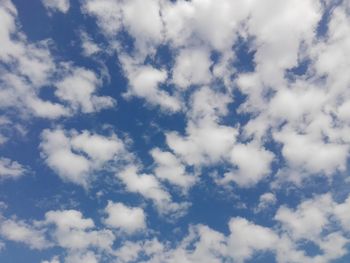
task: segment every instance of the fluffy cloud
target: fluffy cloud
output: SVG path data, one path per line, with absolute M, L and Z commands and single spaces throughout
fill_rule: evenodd
M 55 256 L 50 260 L 45 260 L 40 263 L 60 263 L 60 262 L 57 256 Z
M 46 239 L 44 232 L 34 226 L 28 224 L 22 221 L 18 221 L 14 219 L 6 219 L 0 218 L 1 222 L 0 233 L 4 238 L 15 242 L 19 242 L 23 243 L 27 245 L 32 249 L 42 249 L 50 247 L 51 243 Z
M 10 1 L 5 1 L 0 8 L 0 12 L 5 22 L 1 24 L 0 34 L 4 44 L 0 54 L 0 60 L 3 63 L 0 68 L 1 75 L 0 82 L 3 88 L 0 92 L 1 109 L 15 109 L 25 116 L 30 115 L 43 118 L 55 119 L 71 115 L 80 110 L 85 113 L 95 112 L 105 108 L 111 107 L 116 104 L 112 98 L 104 96 L 98 96 L 96 93 L 97 89 L 102 83 L 92 71 L 74 66 L 68 62 L 61 62 L 56 59 L 50 51 L 50 40 L 45 40 L 35 43 L 31 43 L 21 31 L 17 19 L 17 11 Z M 54 99 L 42 99 L 42 91 L 44 89 L 53 89 L 56 96 Z M 69 1 L 46 1 L 51 8 L 52 6 L 62 8 L 62 4 Z
M 62 248 L 67 250 L 67 255 L 64 262 L 98 262 L 99 256 L 88 249 L 96 249 L 100 252 L 105 251 L 111 252 L 111 247 L 114 242 L 115 237 L 111 231 L 106 229 L 96 229 L 94 221 L 89 218 L 84 218 L 81 212 L 76 210 L 59 210 L 55 211 L 48 211 L 45 215 L 45 220 L 26 222 L 21 220 L 1 218 L 0 235 L 4 238 L 16 242 L 21 242 L 33 249 L 46 249 L 53 246 Z M 53 263 L 61 262 L 57 256 L 48 261 L 42 261 Z
M 276 195 L 274 193 L 269 192 L 262 194 L 259 198 L 259 202 L 255 210 L 255 212 L 259 212 L 262 211 L 270 206 L 276 204 L 277 200 Z
M 231 154 L 231 162 L 237 166 L 237 171 L 226 173 L 224 177 L 220 183 L 224 183 L 228 182 L 232 180 L 241 186 L 249 186 L 254 185 L 261 180 L 264 176 L 269 175 L 271 163 L 273 160 L 274 155 L 269 151 L 260 146 L 253 143 L 247 144 L 236 144 L 233 148 Z
M 18 162 L 10 160 L 10 159 L 2 157 L 1 159 L 0 157 L 0 179 L 3 178 L 17 178 L 25 174 L 26 170 L 26 168 Z
M 83 218 L 81 212 L 74 210 L 65 210 L 61 211 L 50 211 L 45 214 L 45 224 L 53 224 L 55 227 L 53 234 L 54 239 L 60 247 L 66 248 L 70 250 L 84 250 L 93 247 L 104 250 L 108 250 L 113 243 L 115 238 L 112 232 L 108 230 L 93 230 L 95 225 L 92 219 L 87 219 Z
M 350 198 L 340 199 L 347 193 L 343 181 L 348 172 L 350 119 L 349 65 L 350 47 L 350 6 L 347 1 L 311 0 L 248 0 L 191 0 L 84 0 L 80 1 L 83 17 L 70 17 L 69 0 L 41 0 L 49 14 L 55 11 L 63 12 L 71 25 L 80 24 L 69 44 L 51 39 L 33 40 L 30 23 L 21 27 L 16 8 L 9 0 L 2 0 L 0 8 L 0 37 L 2 45 L 0 52 L 0 111 L 0 145 L 5 148 L 16 139 L 9 131 L 33 130 L 32 134 L 42 127 L 40 149 L 43 161 L 62 179 L 88 189 L 101 171 L 115 174 L 116 181 L 97 189 L 96 203 L 105 204 L 113 196 L 113 201 L 98 210 L 104 214 L 99 218 L 87 218 L 78 210 L 47 211 L 43 220 L 32 221 L 2 216 L 0 220 L 1 239 L 22 243 L 33 249 L 42 249 L 54 246 L 62 249 L 62 255 L 52 258 L 50 262 L 97 262 L 101 261 L 132 262 L 239 262 L 254 261 L 254 255 L 269 253 L 280 263 L 327 263 L 340 258 L 348 252 L 350 224 Z M 233 196 L 246 201 L 247 215 L 255 217 L 247 219 L 225 210 L 225 217 L 230 217 L 226 233 L 214 230 L 221 227 L 214 218 L 210 225 L 204 225 L 208 219 L 196 214 L 196 224 L 190 216 L 172 228 L 171 239 L 167 240 L 166 224 L 154 227 L 162 219 L 174 220 L 185 214 L 190 204 L 204 188 L 209 192 L 234 183 L 235 193 L 227 192 L 225 199 Z M 80 119 L 66 120 L 85 113 L 83 123 L 113 117 L 107 114 L 92 115 L 117 105 L 115 99 L 103 94 L 103 87 L 110 82 L 100 76 L 97 64 L 110 75 L 111 83 L 128 83 L 112 93 L 121 98 L 118 121 L 127 121 L 126 125 L 110 122 L 131 141 L 135 139 L 135 155 L 129 153 L 123 141 L 115 134 L 104 135 L 82 129 L 74 130 L 74 125 L 80 125 Z M 135 103 L 128 100 L 135 97 L 151 106 L 153 120 L 138 126 L 135 111 L 123 112 Z M 312 184 L 307 189 L 328 189 L 329 193 L 302 200 L 298 205 L 291 201 L 296 194 L 281 183 L 293 183 L 302 193 L 306 181 Z M 0 178 L 18 178 L 28 169 L 14 160 L 0 157 Z M 83 53 L 72 56 L 75 61 L 60 61 L 60 51 L 75 47 L 80 42 Z M 129 204 L 136 195 L 144 208 L 125 205 L 118 197 L 122 190 Z M 317 176 L 329 181 L 319 188 L 314 184 Z M 197 185 L 212 180 L 220 186 Z M 151 203 L 159 214 L 147 213 Z M 181 237 L 186 224 L 190 224 L 189 232 Z M 54 27 L 49 26 L 53 31 L 44 32 L 43 36 L 56 33 Z M 118 72 L 109 65 L 117 61 Z M 141 139 L 152 133 L 147 144 Z M 86 190 L 88 200 L 96 197 Z M 333 197 L 330 192 L 339 192 L 339 196 Z M 216 192 L 205 197 L 216 198 Z M 157 135 L 151 130 L 156 125 Z M 29 165 L 33 159 L 24 161 Z
M 70 4 L 69 0 L 42 0 L 42 2 L 46 9 L 50 10 L 51 11 L 59 11 L 63 13 L 67 13 L 70 7 Z
M 219 162 L 227 157 L 234 143 L 237 132 L 235 128 L 227 126 L 218 125 L 214 123 L 207 124 L 207 123 L 197 125 L 190 123 L 187 128 L 187 136 L 182 136 L 175 132 L 170 132 L 166 134 L 167 143 L 172 150 L 183 159 L 183 161 L 190 165 L 215 163 Z
M 181 50 L 179 54 L 176 58 L 176 61 L 173 70 L 173 82 L 178 86 L 183 89 L 185 89 L 192 85 L 199 85 L 208 84 L 211 79 L 211 74 L 210 70 L 211 62 L 209 57 L 209 53 L 207 50 L 195 49 L 189 49 L 187 50 Z
M 164 152 L 157 148 L 150 151 L 153 158 L 156 166 L 154 170 L 156 176 L 161 179 L 173 184 L 187 189 L 195 183 L 196 179 L 194 176 L 186 174 L 185 167 L 172 153 L 168 152 Z
M 81 212 L 74 210 L 48 211 L 44 220 L 29 224 L 24 221 L 2 218 L 1 234 L 4 238 L 18 242 L 22 242 L 34 249 L 43 249 L 50 245 L 54 245 L 67 249 L 68 254 L 64 262 L 98 262 L 103 255 L 116 258 L 118 263 L 142 260 L 149 263 L 164 262 L 221 262 L 225 261 L 244 262 L 251 260 L 256 253 L 272 252 L 276 257 L 276 261 L 282 263 L 305 263 L 318 262 L 325 263 L 342 257 L 346 252 L 345 247 L 349 241 L 346 236 L 349 230 L 347 219 L 349 198 L 342 202 L 335 202 L 330 194 L 325 194 L 303 201 L 294 209 L 282 205 L 277 211 L 275 217 L 278 223 L 269 227 L 258 224 L 241 217 L 233 217 L 228 221 L 229 234 L 224 234 L 204 225 L 194 225 L 190 227 L 187 235 L 177 244 L 162 243 L 154 238 L 143 238 L 139 240 L 125 240 L 115 249 L 111 249 L 115 237 L 109 230 L 101 229 L 96 229 L 94 221 L 89 218 L 84 218 Z M 123 204 L 110 202 L 106 208 L 108 216 L 104 221 L 114 227 L 127 229 L 133 231 L 138 227 L 144 227 L 144 221 L 140 220 L 140 208 L 127 207 Z M 321 250 L 314 255 L 307 255 L 307 248 L 300 247 L 300 242 L 312 242 Z M 125 221 L 120 214 L 131 218 L 129 222 Z M 46 233 L 50 233 L 50 240 L 45 239 Z M 59 258 L 52 258 L 53 262 L 57 262 Z M 341 224 L 333 224 L 341 221 Z M 98 249 L 93 252 L 93 248 Z
M 129 207 L 121 203 L 114 203 L 109 200 L 107 207 L 105 208 L 105 212 L 107 216 L 104 221 L 105 224 L 110 227 L 115 228 L 128 233 L 133 233 L 140 230 L 144 229 L 146 226 L 146 216 L 142 208 L 134 207 Z
M 87 187 L 91 178 L 90 176 L 92 171 L 104 168 L 105 164 L 110 161 L 121 159 L 127 156 L 123 142 L 114 134 L 108 137 L 97 134 L 91 133 L 85 130 L 80 133 L 73 131 L 68 132 L 61 129 L 57 129 L 55 130 L 44 130 L 42 134 L 42 141 L 40 145 L 43 157 L 48 166 L 52 168 L 62 179 L 71 182 Z
M 181 103 L 178 99 L 159 87 L 160 85 L 165 83 L 167 79 L 167 73 L 165 70 L 154 68 L 151 66 L 141 66 L 134 63 L 131 58 L 125 57 L 121 57 L 122 64 L 123 64 L 126 75 L 129 80 L 130 89 L 123 95 L 127 98 L 133 96 L 144 98 L 147 102 L 153 105 L 159 105 L 164 109 L 171 112 L 175 112 L 180 110 Z
M 112 107 L 114 104 L 114 100 L 110 97 L 96 96 L 95 94 L 97 87 L 101 85 L 101 81 L 97 77 L 92 71 L 80 68 L 76 68 L 71 72 L 68 73 L 60 82 L 56 83 L 57 90 L 55 92 L 56 96 L 62 100 L 68 102 L 74 110 L 80 110 L 84 113 L 89 113 L 101 110 L 102 109 Z
M 186 210 L 189 204 L 183 203 L 177 203 L 173 202 L 171 196 L 164 188 L 159 181 L 154 175 L 146 174 L 140 174 L 137 167 L 133 166 L 130 166 L 115 175 L 119 178 L 124 185 L 127 191 L 140 194 L 141 196 L 154 202 L 159 212 L 165 214 L 172 214 L 175 218 L 182 215 L 184 210 Z
M 82 253 L 74 253 L 70 254 L 65 258 L 65 262 L 68 263 L 97 263 L 99 262 L 99 258 L 94 252 L 90 251 Z
M 229 251 L 229 255 L 238 262 L 243 262 L 253 256 L 253 253 L 257 251 L 272 250 L 276 247 L 278 240 L 278 236 L 273 231 L 268 228 L 260 226 L 250 222 L 243 218 L 232 218 L 229 223 L 230 232 L 230 236 L 228 242 Z

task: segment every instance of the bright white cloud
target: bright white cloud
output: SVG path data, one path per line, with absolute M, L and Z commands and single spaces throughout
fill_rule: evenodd
M 69 0 L 42 0 L 42 2 L 46 9 L 50 10 L 51 11 L 59 11 L 63 13 L 67 13 L 70 7 L 70 4 Z
M 61 80 L 60 82 L 56 83 L 57 90 L 55 92 L 56 96 L 62 100 L 68 102 L 74 110 L 80 110 L 85 113 L 89 113 L 97 111 L 114 106 L 115 101 L 111 97 L 101 96 L 97 96 L 95 95 L 97 88 L 101 85 L 101 81 L 97 77 L 92 71 L 81 68 L 76 68 Z
M 172 153 L 168 152 L 164 152 L 157 148 L 150 151 L 153 158 L 156 166 L 154 170 L 156 176 L 161 179 L 169 182 L 173 184 L 187 189 L 195 183 L 196 179 L 193 175 L 186 174 L 185 167 Z
M 0 13 L 4 20 L 1 24 L 0 33 L 3 44 L 3 48 L 0 52 L 0 59 L 3 64 L 0 68 L 1 75 L 0 82 L 3 87 L 0 92 L 0 104 L 2 109 L 15 109 L 24 117 L 31 115 L 42 118 L 55 119 L 69 116 L 80 110 L 85 113 L 90 113 L 114 106 L 115 102 L 111 97 L 97 95 L 97 88 L 101 86 L 102 81 L 97 78 L 96 74 L 89 70 L 73 66 L 68 62 L 59 62 L 50 51 L 50 40 L 43 40 L 35 43 L 31 43 L 22 32 L 20 28 L 20 24 L 17 18 L 17 11 L 10 1 L 4 1 L 4 3 L 0 8 Z M 56 1 L 46 0 L 50 8 L 54 6 L 61 9 L 65 12 L 66 4 L 61 4 L 70 2 L 62 0 Z M 57 97 L 52 100 L 46 100 L 42 98 L 42 89 L 53 89 Z M 51 81 L 54 77 L 55 81 Z
M 45 224 L 52 224 L 56 227 L 53 233 L 53 237 L 57 244 L 62 247 L 71 250 L 84 250 L 93 247 L 98 248 L 104 250 L 109 250 L 113 243 L 115 238 L 112 232 L 109 230 L 101 229 L 103 230 L 94 230 L 95 225 L 92 219 L 88 219 L 84 218 L 80 211 L 73 210 L 65 210 L 61 211 L 50 211 L 45 214 Z
M 278 237 L 273 231 L 268 228 L 263 227 L 252 223 L 243 218 L 232 218 L 229 223 L 230 232 L 230 236 L 228 241 L 229 253 L 235 261 L 239 262 L 243 262 L 248 259 L 252 257 L 254 252 L 258 250 L 263 251 L 269 250 L 273 250 L 276 246 L 278 241 Z
M 164 109 L 171 112 L 175 112 L 180 110 L 181 103 L 180 103 L 179 99 L 165 91 L 160 88 L 160 85 L 165 83 L 167 79 L 167 74 L 165 70 L 159 69 L 154 68 L 150 66 L 141 66 L 134 63 L 131 58 L 125 57 L 121 58 L 123 64 L 126 75 L 129 80 L 129 90 L 123 95 L 127 98 L 133 96 L 143 98 L 149 103 L 153 105 L 159 105 Z
M 140 194 L 141 196 L 154 202 L 159 212 L 163 214 L 172 214 L 175 218 L 182 215 L 189 205 L 185 203 L 177 203 L 173 202 L 171 196 L 164 188 L 159 181 L 154 175 L 146 174 L 140 174 L 136 166 L 130 166 L 124 170 L 116 174 L 116 175 L 121 181 L 124 184 L 127 191 Z
M 110 0 L 89 0 L 85 2 L 83 6 L 82 5 L 82 10 L 86 13 L 97 18 L 98 25 L 102 28 L 107 35 L 111 36 L 117 33 L 121 26 L 121 15 L 120 6 L 118 1 Z
M 133 233 L 137 231 L 143 230 L 146 226 L 146 216 L 142 208 L 136 207 L 129 207 L 121 203 L 114 203 L 109 200 L 107 207 L 105 208 L 105 212 L 107 216 L 104 221 L 105 224 L 110 227 L 115 228 L 128 233 Z
M 31 225 L 25 223 L 25 222 L 12 219 L 8 219 L 2 220 L 1 217 L 0 231 L 0 235 L 7 239 L 15 242 L 19 242 L 23 243 L 27 245 L 32 249 L 44 249 L 49 247 L 52 245 L 46 238 L 44 233 L 40 230 Z
M 247 144 L 236 144 L 233 148 L 231 154 L 231 161 L 233 165 L 237 166 L 237 171 L 228 172 L 220 182 L 221 183 L 225 183 L 231 181 L 233 181 L 242 187 L 254 185 L 261 180 L 265 176 L 269 175 L 271 163 L 273 160 L 274 155 L 269 151 L 260 146 L 253 143 L 249 143 Z
M 228 126 L 218 125 L 214 123 L 205 123 L 197 125 L 189 122 L 187 129 L 187 136 L 182 136 L 175 132 L 170 132 L 166 134 L 167 143 L 174 153 L 180 156 L 184 162 L 191 165 L 210 164 L 219 162 L 227 157 L 235 141 L 237 133 L 236 129 Z
M 53 246 L 62 248 L 64 255 L 43 263 L 57 263 L 60 259 L 67 263 L 85 262 L 94 263 L 101 261 L 166 263 L 183 262 L 238 262 L 253 261 L 256 253 L 273 253 L 278 263 L 327 263 L 346 255 L 349 243 L 350 197 L 341 202 L 332 197 L 332 181 L 348 174 L 350 118 L 350 62 L 350 6 L 347 0 L 335 4 L 328 0 L 265 0 L 220 0 L 165 1 L 160 0 L 80 0 L 84 23 L 94 17 L 99 30 L 85 23 L 76 30 L 78 38 L 69 44 L 81 43 L 83 61 L 60 61 L 56 55 L 62 48 L 51 39 L 36 41 L 22 30 L 17 10 L 10 0 L 2 0 L 0 7 L 0 108 L 5 114 L 0 120 L 0 144 L 11 141 L 10 133 L 1 127 L 13 126 L 12 130 L 31 129 L 33 117 L 46 119 L 37 127 L 46 127 L 41 133 L 39 149 L 46 164 L 65 181 L 88 188 L 99 172 L 104 171 L 115 174 L 119 184 L 100 189 L 96 195 L 99 205 L 111 188 L 141 199 L 143 208 L 152 203 L 162 217 L 155 219 L 141 207 L 127 206 L 117 199 L 106 206 L 99 221 L 84 217 L 79 210 L 65 210 L 47 211 L 44 220 L 31 221 L 0 216 L 0 234 L 2 239 L 22 243 L 33 249 L 42 249 Z M 260 182 L 266 183 L 265 193 L 259 196 L 253 206 L 244 203 L 247 209 L 252 208 L 256 218 L 232 217 L 228 223 L 229 233 L 224 234 L 205 225 L 193 224 L 184 238 L 158 241 L 152 225 L 159 219 L 174 219 L 184 214 L 193 200 L 186 200 L 203 177 L 225 186 L 232 184 L 238 188 L 255 187 Z M 101 66 L 114 82 L 114 74 L 107 64 L 110 59 L 117 62 L 125 87 L 117 87 L 123 100 L 122 107 L 134 105 L 127 100 L 136 97 L 150 105 L 155 115 L 159 107 L 166 116 L 156 115 L 149 128 L 157 126 L 157 134 L 131 155 L 116 134 L 102 135 L 91 131 L 63 128 L 58 121 L 84 113 L 96 120 L 92 114 L 117 106 L 114 98 L 102 94 L 105 81 L 94 67 L 85 68 L 89 59 Z M 260 225 L 262 210 L 270 213 L 282 201 L 276 198 L 290 192 L 281 183 L 294 183 L 303 192 L 303 182 L 313 182 L 315 176 L 327 176 L 330 192 L 307 199 L 294 206 L 288 201 L 277 208 L 274 215 L 269 214 L 269 226 Z M 21 177 L 28 169 L 14 160 L 0 157 L 0 179 Z M 127 136 L 147 137 L 153 130 L 128 130 L 138 119 L 131 110 L 119 119 L 131 122 L 117 127 Z M 64 12 L 69 19 L 70 0 L 41 0 L 49 14 L 55 11 Z M 308 243 L 317 247 L 314 253 L 309 253 Z M 182 232 L 184 225 L 174 229 L 174 235 Z M 62 123 L 72 127 L 78 119 Z M 207 191 L 217 189 L 208 184 Z M 143 145 L 141 141 L 137 140 L 135 146 Z M 191 224 L 190 217 L 182 221 Z M 16 123 L 16 117 L 23 123 Z
M 173 70 L 173 74 L 172 79 L 175 84 L 181 88 L 185 89 L 192 85 L 199 85 L 208 84 L 211 79 L 211 73 L 209 69 L 211 65 L 211 61 L 207 50 L 195 49 L 189 49 L 187 50 L 181 50 L 179 54 L 176 58 L 176 61 Z
M 42 141 L 40 145 L 43 157 L 48 166 L 51 168 L 64 180 L 88 187 L 91 179 L 91 171 L 102 169 L 107 162 L 120 159 L 127 158 L 127 152 L 125 151 L 123 142 L 114 134 L 111 136 L 104 136 L 86 131 L 87 130 L 81 132 L 73 131 L 68 132 L 61 129 L 54 130 L 44 130 L 42 134 Z

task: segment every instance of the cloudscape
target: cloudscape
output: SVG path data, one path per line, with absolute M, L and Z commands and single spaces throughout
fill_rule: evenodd
M 345 0 L 31 0 L 0 0 L 0 263 L 309 263 L 350 263 L 350 1 Z

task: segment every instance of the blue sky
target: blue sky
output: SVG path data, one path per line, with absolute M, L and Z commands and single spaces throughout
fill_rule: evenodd
M 349 187 L 350 77 L 350 4 L 346 1 L 310 0 L 252 0 L 222 1 L 206 0 L 178 1 L 156 0 L 0 0 L 0 262 L 76 263 L 133 262 L 163 263 L 248 262 L 305 263 L 350 262 L 350 202 Z

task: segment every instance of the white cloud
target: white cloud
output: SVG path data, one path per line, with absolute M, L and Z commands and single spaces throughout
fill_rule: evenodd
M 109 200 L 107 207 L 105 208 L 105 212 L 107 216 L 104 220 L 105 224 L 110 227 L 115 228 L 128 233 L 133 233 L 142 230 L 146 227 L 146 216 L 142 208 L 136 207 L 129 207 L 121 203 L 114 203 Z
M 99 258 L 95 253 L 91 251 L 86 251 L 88 252 L 75 252 L 68 255 L 65 259 L 65 263 L 97 263 L 99 262 Z
M 112 232 L 109 230 L 101 229 L 103 230 L 92 230 L 95 226 L 94 222 L 90 219 L 85 219 L 81 213 L 81 212 L 74 210 L 64 210 L 62 211 L 50 211 L 45 214 L 45 224 L 51 224 L 55 225 L 55 229 L 53 232 L 53 237 L 59 246 L 65 248 L 72 250 L 84 250 L 90 247 L 98 248 L 104 250 L 109 250 L 113 243 L 115 238 Z
M 55 256 L 50 260 L 45 260 L 40 263 L 60 263 L 59 258 L 56 256 Z
M 171 199 L 170 195 L 165 191 L 157 179 L 153 175 L 145 174 L 138 174 L 138 171 L 136 167 L 131 166 L 117 174 L 117 177 L 120 178 L 125 185 L 128 191 L 138 193 L 149 199 L 154 200 L 157 204 L 161 205 L 170 201 Z
M 71 138 L 71 142 L 72 148 L 85 152 L 90 158 L 96 162 L 101 164 L 110 160 L 114 158 L 116 154 L 123 152 L 125 150 L 123 142 L 114 134 L 108 137 L 97 134 L 92 133 L 85 130 L 80 133 L 73 133 L 73 136 Z
M 54 130 L 44 130 L 41 135 L 42 141 L 39 148 L 42 150 L 42 155 L 47 165 L 51 168 L 64 180 L 88 187 L 91 179 L 91 171 L 102 169 L 107 162 L 120 159 L 127 158 L 127 154 L 124 148 L 123 142 L 114 134 L 110 136 L 104 136 L 97 134 L 91 133 L 85 130 L 80 133 L 76 131 L 72 131 L 68 132 L 61 129 Z
M 173 70 L 172 81 L 178 86 L 183 89 L 187 88 L 191 85 L 201 85 L 208 84 L 211 80 L 211 74 L 210 70 L 211 62 L 208 51 L 196 48 L 197 49 L 193 49 L 181 50 L 179 54 L 176 58 L 176 61 Z
M 91 38 L 86 32 L 82 31 L 80 34 L 81 41 L 82 53 L 83 55 L 88 57 L 96 54 L 97 53 L 102 51 L 102 49 L 98 43 L 94 42 Z
M 70 4 L 69 0 L 42 0 L 42 2 L 46 9 L 50 10 L 51 11 L 59 11 L 63 13 L 67 13 L 70 7 Z
M 235 142 L 237 131 L 236 129 L 228 126 L 218 125 L 215 123 L 201 123 L 198 125 L 191 123 L 189 123 L 186 129 L 187 136 L 182 136 L 175 132 L 170 132 L 166 133 L 166 142 L 176 155 L 180 156 L 184 162 L 190 165 L 207 165 L 219 162 L 227 158 L 232 147 Z
M 350 197 L 348 197 L 344 202 L 339 204 L 335 206 L 334 211 L 334 213 L 336 217 L 340 221 L 342 225 L 345 230 L 350 231 Z
M 8 109 L 17 111 L 20 118 L 36 117 L 52 119 L 56 119 L 72 115 L 80 110 L 85 113 L 89 113 L 101 110 L 115 105 L 115 101 L 109 97 L 96 95 L 97 89 L 102 83 L 92 71 L 72 66 L 73 63 L 60 61 L 52 54 L 50 50 L 54 45 L 50 39 L 34 42 L 29 41 L 20 28 L 20 23 L 17 18 L 17 11 L 10 1 L 3 1 L 0 11 L 3 21 L 1 24 L 0 33 L 3 44 L 0 54 L 1 65 L 0 70 L 0 81 L 2 88 L 0 92 L 0 104 L 2 109 Z M 42 96 L 43 89 L 54 90 L 55 98 L 49 99 L 43 99 Z M 50 5 L 58 2 L 50 1 Z M 58 6 L 62 7 L 60 3 Z
M 274 157 L 273 153 L 269 151 L 258 145 L 254 144 L 254 141 L 246 144 L 236 144 L 233 148 L 231 154 L 231 161 L 233 165 L 237 166 L 237 171 L 228 172 L 220 181 L 220 183 L 226 183 L 230 181 L 233 181 L 242 187 L 246 187 L 254 185 L 261 180 L 271 172 L 270 167 Z
M 204 1 L 197 0 L 193 1 L 177 1 L 174 3 L 167 3 L 163 8 L 162 17 L 164 21 L 167 39 L 176 47 L 187 45 L 206 45 L 214 49 L 222 51 L 230 49 L 235 41 L 239 24 L 248 14 L 248 9 L 249 3 L 246 1 L 222 1 L 218 5 L 216 1 Z
M 160 16 L 160 0 L 150 0 L 146 1 L 142 0 L 131 0 L 129 1 L 123 1 L 121 6 L 121 10 L 123 17 L 123 21 L 124 25 L 130 34 L 135 38 L 137 47 L 141 52 L 150 45 L 152 46 L 159 45 L 162 41 L 162 37 L 163 23 Z
M 181 103 L 180 103 L 179 99 L 165 91 L 160 88 L 160 85 L 165 83 L 167 79 L 167 72 L 162 69 L 157 69 L 151 66 L 144 66 L 135 64 L 130 58 L 125 56 L 120 58 L 126 74 L 129 81 L 129 90 L 123 95 L 127 98 L 133 96 L 143 98 L 149 103 L 153 105 L 159 105 L 164 109 L 168 111 L 175 112 L 180 110 Z
M 121 16 L 120 5 L 118 1 L 110 0 L 88 0 L 84 2 L 82 7 L 82 11 L 92 16 L 96 17 L 98 25 L 102 28 L 107 35 L 111 36 L 117 33 L 121 26 Z
M 278 141 L 283 142 L 282 153 L 284 157 L 288 162 L 289 166 L 295 171 L 305 171 L 309 174 L 314 174 L 323 173 L 327 175 L 332 175 L 336 171 L 344 171 L 346 168 L 346 162 L 349 150 L 349 146 L 344 144 L 339 143 L 325 142 L 323 138 L 317 137 L 310 134 L 299 134 L 294 131 L 283 129 L 283 130 L 274 134 L 275 139 Z M 299 177 L 289 178 L 297 183 L 301 183 Z
M 219 121 L 221 117 L 225 116 L 228 112 L 228 104 L 234 99 L 229 95 L 231 94 L 215 91 L 208 86 L 204 86 L 194 92 L 189 102 L 190 108 L 187 113 L 191 119 L 195 122 L 202 122 Z
M 11 160 L 7 158 L 1 157 L 0 158 L 0 179 L 15 178 L 21 177 L 21 176 L 25 174 L 26 170 L 26 168 L 22 165 L 16 161 Z
M 276 195 L 275 194 L 270 192 L 267 192 L 263 194 L 259 197 L 259 202 L 255 210 L 255 212 L 260 212 L 270 207 L 271 206 L 275 205 L 277 201 Z
M 171 196 L 164 188 L 160 183 L 158 179 L 154 175 L 146 174 L 139 174 L 137 166 L 130 166 L 125 169 L 116 174 L 116 175 L 121 181 L 125 186 L 127 191 L 139 194 L 145 198 L 153 201 L 157 208 L 160 213 L 165 214 L 171 214 L 175 217 L 181 216 L 188 206 L 188 204 L 184 203 L 177 203 L 173 202 Z
M 115 105 L 115 101 L 111 97 L 103 96 L 99 96 L 95 95 L 97 88 L 101 85 L 101 81 L 97 77 L 95 73 L 89 70 L 82 68 L 76 68 L 66 76 L 60 81 L 56 85 L 57 89 L 54 94 L 63 101 L 67 101 L 74 110 L 80 110 L 84 113 L 89 113 L 101 110 L 102 109 L 109 108 Z
M 286 231 L 296 239 L 308 238 L 307 239 L 317 240 L 328 222 L 328 214 L 331 210 L 333 205 L 333 201 L 329 195 L 325 195 L 325 196 L 311 200 L 306 201 L 299 205 L 295 211 L 292 210 L 286 207 L 280 207 L 276 214 L 275 219 L 281 222 Z
M 132 262 L 138 259 L 140 252 L 141 254 L 142 248 L 141 244 L 135 242 L 127 241 L 115 252 L 116 259 L 117 258 L 116 262 L 121 263 Z
M 349 230 L 347 222 L 348 199 L 338 203 L 333 200 L 330 194 L 324 194 L 303 201 L 294 209 L 282 205 L 278 210 L 275 216 L 277 223 L 268 227 L 253 222 L 241 217 L 234 217 L 229 220 L 229 234 L 224 234 L 204 225 L 191 225 L 188 234 L 181 240 L 172 246 L 168 241 L 160 242 L 156 239 L 148 236 L 138 240 L 125 240 L 115 249 L 111 248 L 115 238 L 111 231 L 103 229 L 96 229 L 95 224 L 90 218 L 84 218 L 81 212 L 74 210 L 48 211 L 43 221 L 35 221 L 30 224 L 20 220 L 2 219 L 1 234 L 4 238 L 18 242 L 23 242 L 32 248 L 41 249 L 49 245 L 55 245 L 67 249 L 65 262 L 98 262 L 100 258 L 107 256 L 119 263 L 143 260 L 150 263 L 162 262 L 166 263 L 181 262 L 245 262 L 252 259 L 256 253 L 271 252 L 279 263 L 326 263 L 340 258 L 346 254 L 346 247 L 349 241 L 346 236 Z M 127 207 L 123 204 L 110 202 L 105 210 L 109 216 L 105 221 L 109 220 L 114 223 L 118 222 L 117 228 L 124 228 L 127 221 L 123 220 L 121 225 L 118 216 L 122 213 L 129 214 L 133 219 L 138 208 Z M 308 255 L 306 247 L 300 246 L 301 242 L 311 242 L 321 250 L 314 255 Z M 135 230 L 134 226 L 142 224 L 142 220 L 137 222 L 131 219 L 132 224 L 127 223 L 127 228 L 132 225 L 131 229 Z M 262 199 L 272 199 L 266 193 Z M 58 258 L 52 258 L 53 262 L 57 262 Z M 337 224 L 339 219 L 342 224 Z M 47 241 L 45 236 L 50 237 Z
M 19 242 L 23 243 L 27 245 L 32 249 L 42 249 L 50 247 L 52 245 L 46 238 L 44 233 L 40 230 L 35 228 L 35 227 L 25 223 L 25 222 L 12 219 L 4 219 L 0 218 L 1 222 L 0 227 L 0 235 L 7 239 L 15 242 Z
M 15 218 L 7 219 L 1 216 L 0 234 L 4 239 L 22 243 L 28 246 L 29 248 L 42 250 L 54 247 L 64 248 L 66 257 L 64 262 L 88 262 L 88 260 L 99 259 L 101 253 L 111 253 L 115 237 L 111 230 L 103 229 L 97 229 L 93 220 L 89 218 L 84 218 L 81 212 L 76 210 L 58 210 L 56 211 L 50 211 L 46 212 L 44 220 L 39 220 L 26 222 Z M 58 256 L 54 256 L 50 261 L 41 261 L 44 262 L 56 263 L 60 262 Z M 96 250 L 97 254 L 92 254 L 89 249 Z
M 268 228 L 263 227 L 252 223 L 243 218 L 232 218 L 229 223 L 230 233 L 228 244 L 229 251 L 228 253 L 235 261 L 239 262 L 243 262 L 248 259 L 252 257 L 254 252 L 258 250 L 262 251 L 267 250 L 272 250 L 276 247 L 278 240 L 278 236 L 273 231 Z
M 165 180 L 173 184 L 185 188 L 183 189 L 187 189 L 195 183 L 196 179 L 193 175 L 186 174 L 185 166 L 171 153 L 162 151 L 158 148 L 153 148 L 151 154 L 155 162 L 155 167 L 154 172 L 156 176 L 160 179 Z

